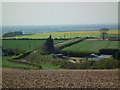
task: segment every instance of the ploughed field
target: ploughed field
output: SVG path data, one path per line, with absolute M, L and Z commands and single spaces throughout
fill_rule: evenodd
M 100 49 L 111 49 L 109 48 L 114 49 L 119 49 L 118 43 L 120 43 L 120 41 L 116 41 L 104 40 L 105 41 L 101 40 L 87 40 L 80 42 L 73 45 L 67 47 L 63 49 L 62 50 L 62 51 L 73 52 L 93 52 L 97 53 Z
M 118 88 L 118 70 L 31 70 L 19 69 L 3 68 L 2 71 L 3 76 L 2 79 L 3 80 L 2 85 L 3 88 Z

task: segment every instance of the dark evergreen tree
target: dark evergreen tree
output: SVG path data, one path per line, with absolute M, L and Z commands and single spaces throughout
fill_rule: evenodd
M 43 46 L 43 50 L 45 54 L 49 54 L 54 53 L 54 45 L 53 40 L 51 34 L 48 39 L 46 41 Z

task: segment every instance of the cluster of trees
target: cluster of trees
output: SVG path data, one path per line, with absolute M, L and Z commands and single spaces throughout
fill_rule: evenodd
M 100 54 L 105 54 L 105 55 L 112 55 L 115 59 L 120 60 L 120 50 L 119 49 L 100 49 L 99 52 L 95 54 L 99 54 L 100 55 Z M 77 52 L 77 51 L 76 52 L 73 52 L 73 51 L 61 51 L 61 53 L 63 53 L 64 55 L 70 56 L 70 57 L 86 57 L 86 56 L 89 56 L 91 53 L 93 53 L 93 52 Z M 94 53 L 95 53 L 95 52 Z
M 115 59 L 120 60 L 120 50 L 118 49 L 101 49 L 99 50 L 99 54 L 101 54 L 112 55 Z
M 18 55 L 24 52 L 24 50 L 17 49 L 9 48 L 2 48 L 3 57 L 4 56 L 9 56 Z
M 54 54 L 46 55 L 42 55 L 36 52 L 36 54 L 33 54 L 27 57 L 26 56 L 27 60 L 28 60 L 32 63 L 34 63 L 49 65 L 49 64 L 60 68 L 67 69 L 114 69 L 119 68 L 119 65 L 118 65 L 120 62 L 120 60 L 117 60 L 113 58 L 112 57 L 108 59 L 104 59 L 99 61 L 87 60 L 81 63 L 74 63 L 67 61 L 69 60 L 64 60 L 54 57 Z
M 94 52 L 79 52 L 75 51 L 77 52 L 69 51 L 61 51 L 62 54 L 66 56 L 75 57 L 83 57 L 88 56 L 92 53 Z
M 27 51 L 19 49 L 15 48 L 17 49 L 11 48 L 7 48 L 0 47 L 1 48 L 2 48 L 2 55 L 5 56 L 17 56 L 13 59 L 17 59 L 24 58 L 24 57 L 29 55 L 32 51 L 31 49 L 31 51 Z
M 13 32 L 8 32 L 4 34 L 3 33 L 3 37 L 13 37 L 23 35 L 22 31 L 17 31 Z
M 99 61 L 87 60 L 81 63 L 72 63 L 68 61 L 62 61 L 64 60 L 58 61 L 54 61 L 53 63 L 54 65 L 58 65 L 61 67 L 59 68 L 72 69 L 113 69 L 120 68 L 119 65 L 120 61 L 115 59 L 111 57 L 112 58 L 106 59 L 104 59 Z
M 104 59 L 99 61 L 95 61 L 89 60 L 82 63 L 78 66 L 78 68 L 83 69 L 114 69 L 119 68 L 119 64 L 118 66 L 119 61 L 111 57 L 111 58 L 108 59 Z

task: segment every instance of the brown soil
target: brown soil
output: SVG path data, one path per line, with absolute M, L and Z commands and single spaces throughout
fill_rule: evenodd
M 2 87 L 5 88 L 118 88 L 118 70 L 29 70 L 17 69 L 3 68 L 2 73 L 3 71 L 2 82 Z

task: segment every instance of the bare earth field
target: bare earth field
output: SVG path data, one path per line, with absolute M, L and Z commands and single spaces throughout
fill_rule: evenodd
M 5 88 L 118 88 L 118 70 L 29 70 L 17 69 L 3 68 L 2 71 L 2 87 Z

